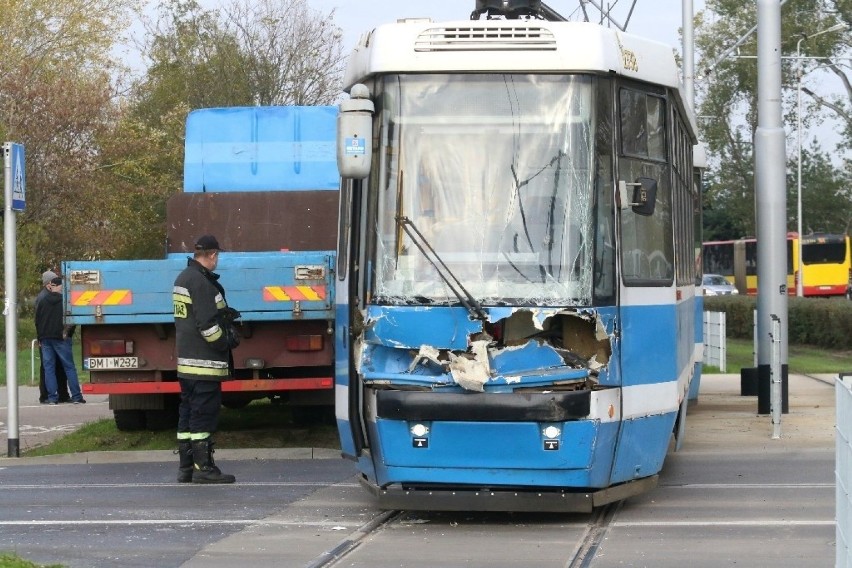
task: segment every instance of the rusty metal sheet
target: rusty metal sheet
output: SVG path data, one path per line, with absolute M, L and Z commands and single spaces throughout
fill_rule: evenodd
M 174 195 L 167 203 L 167 253 L 190 252 L 197 237 L 206 234 L 214 234 L 225 251 L 257 252 L 285 250 L 298 251 L 331 250 L 336 248 L 338 205 L 338 191 L 282 191 L 223 193 L 183 193 Z

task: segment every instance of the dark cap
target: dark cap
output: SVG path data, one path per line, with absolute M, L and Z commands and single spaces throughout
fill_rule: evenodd
M 214 236 L 210 235 L 204 235 L 198 239 L 195 245 L 195 250 L 223 250 L 219 245 L 218 241 Z

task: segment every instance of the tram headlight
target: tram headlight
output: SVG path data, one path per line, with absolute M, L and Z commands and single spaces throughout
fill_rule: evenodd
M 561 433 L 560 429 L 555 426 L 547 426 L 543 431 L 544 436 L 549 439 L 555 439 L 559 437 Z
M 425 449 L 429 448 L 429 439 L 428 435 L 429 431 L 429 427 L 422 423 L 416 423 L 410 426 L 410 432 L 412 435 L 412 447 L 419 449 Z
M 410 428 L 411 434 L 417 437 L 422 437 L 429 433 L 429 428 L 423 424 L 418 423 Z

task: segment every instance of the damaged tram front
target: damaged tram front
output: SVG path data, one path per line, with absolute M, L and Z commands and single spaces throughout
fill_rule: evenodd
M 342 177 L 338 277 L 336 408 L 343 454 L 357 461 L 364 483 L 386 508 L 583 511 L 654 487 L 671 439 L 684 419 L 686 394 L 695 371 L 695 191 L 692 178 L 693 129 L 679 95 L 677 70 L 668 47 L 593 24 L 501 19 L 437 24 L 419 19 L 382 26 L 365 36 L 351 57 L 346 80 L 350 93 L 339 114 L 338 161 Z

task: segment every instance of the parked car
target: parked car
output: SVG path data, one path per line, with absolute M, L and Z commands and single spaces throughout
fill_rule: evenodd
M 738 294 L 738 289 L 724 277 L 717 274 L 705 274 L 703 277 L 702 284 L 705 296 L 732 295 Z

